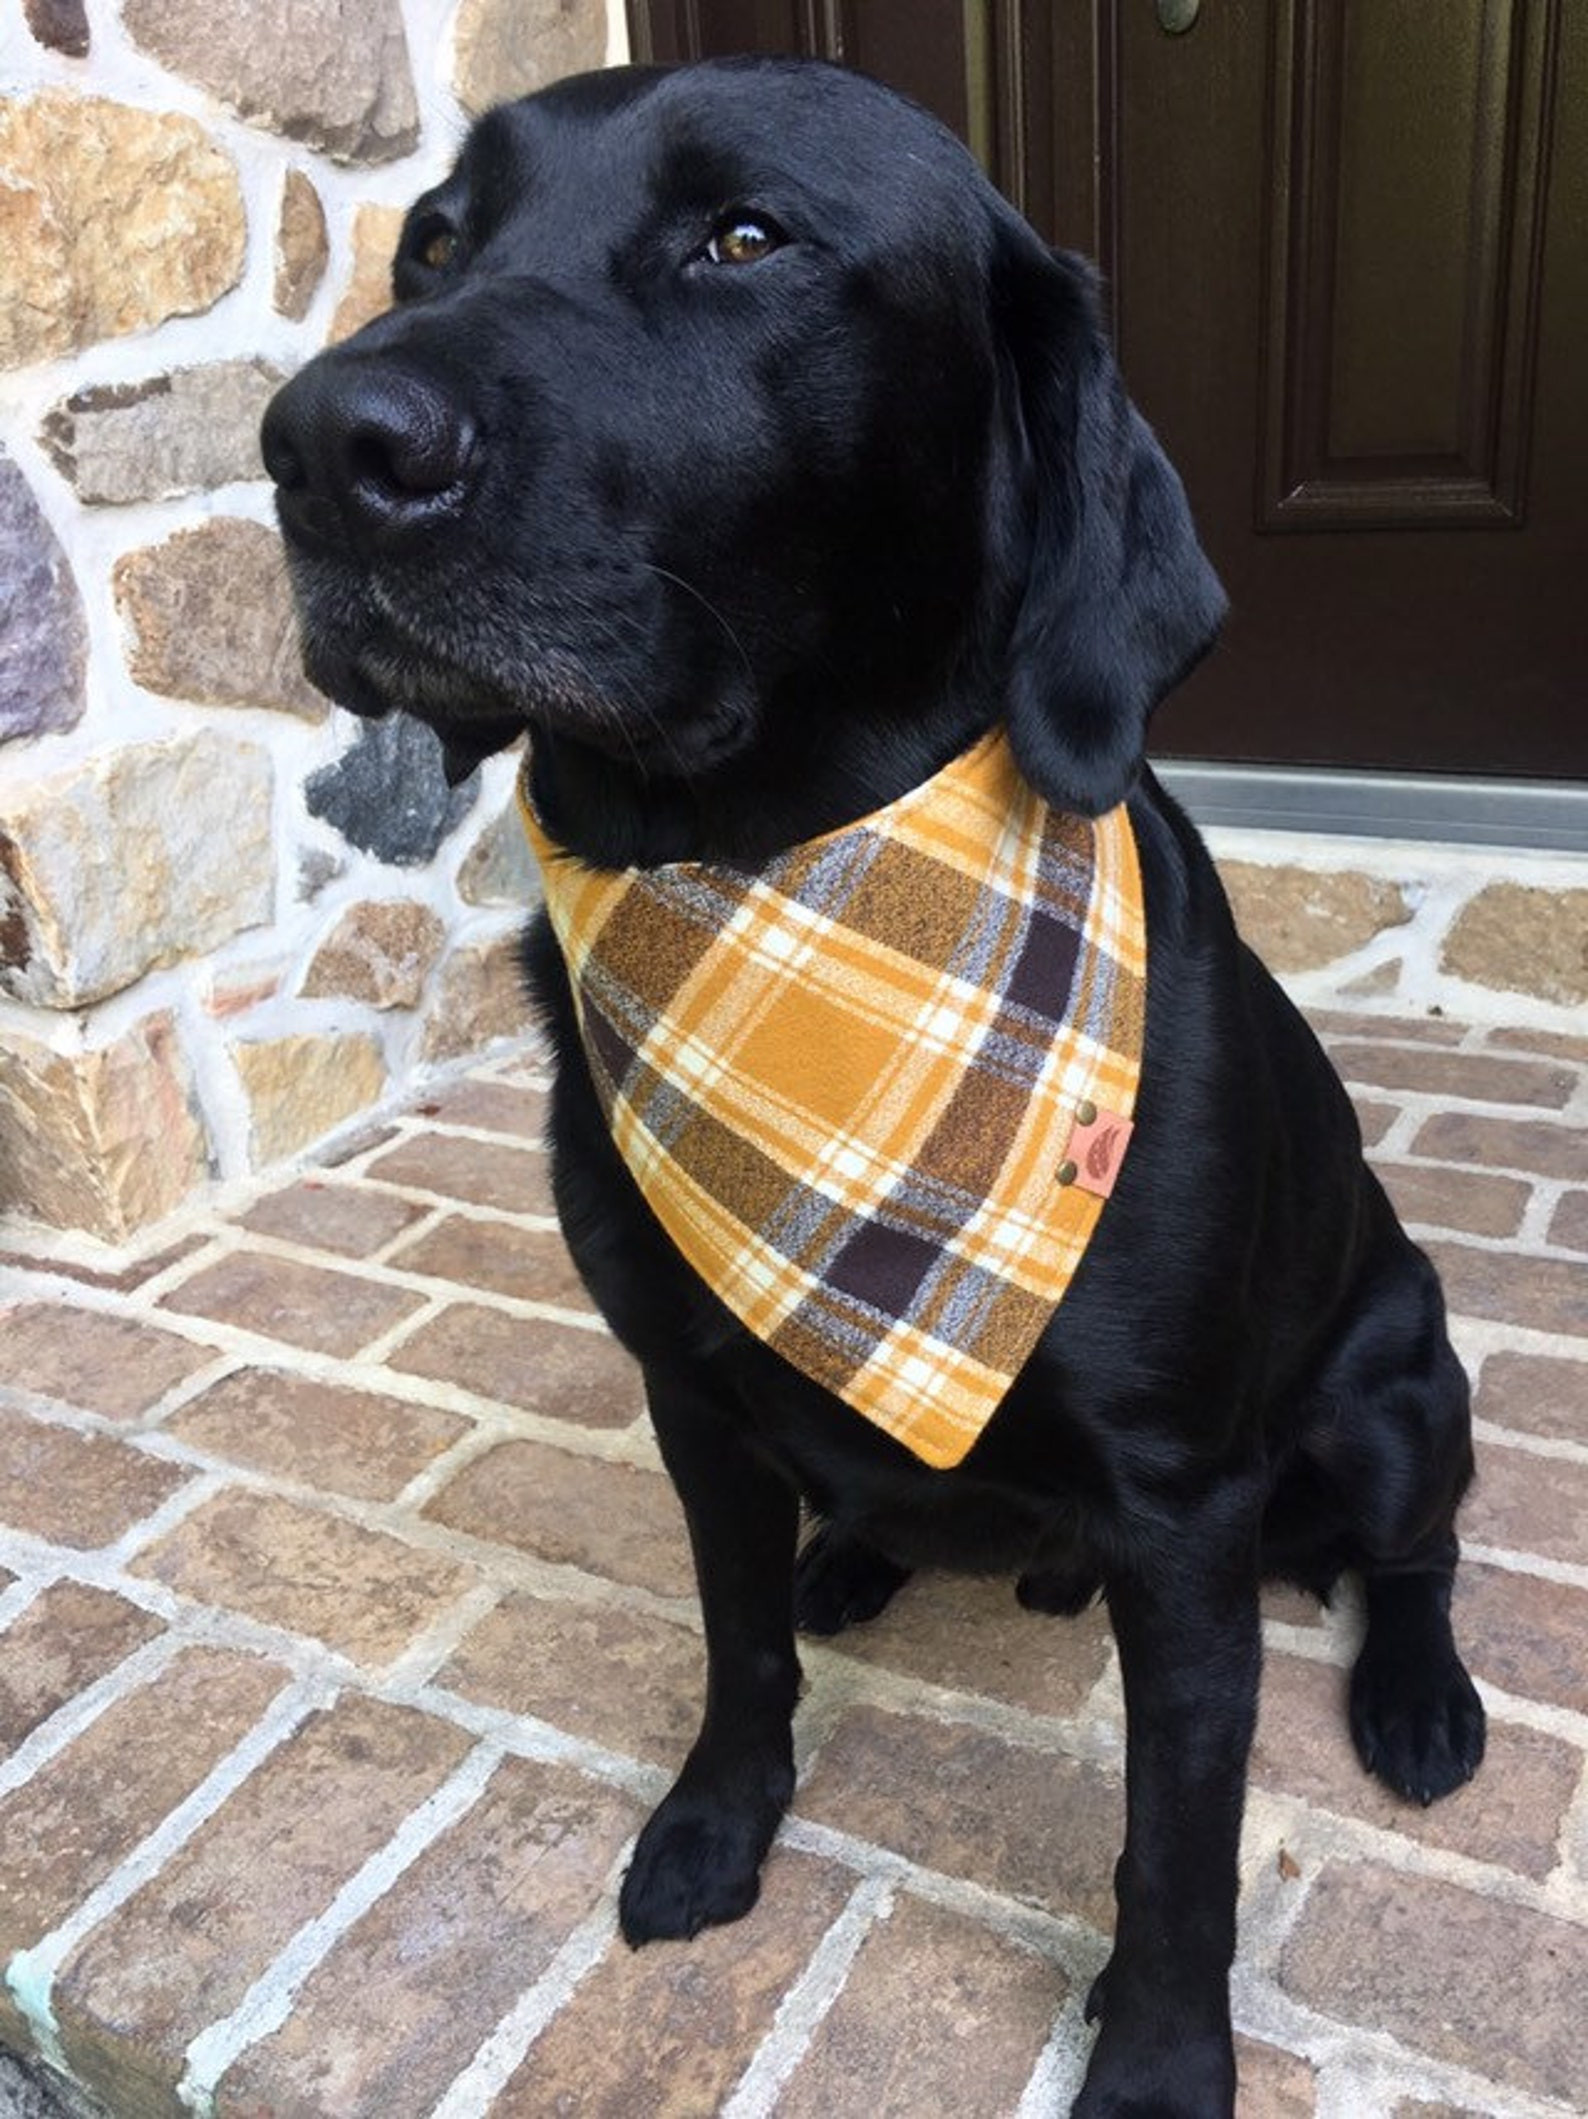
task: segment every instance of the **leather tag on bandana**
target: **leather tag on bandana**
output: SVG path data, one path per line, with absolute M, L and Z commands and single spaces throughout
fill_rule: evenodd
M 1104 1200 L 1112 1194 L 1134 1128 L 1126 1118 L 1086 1102 L 1080 1106 L 1059 1174 L 1060 1182 L 1074 1185 L 1079 1189 Z

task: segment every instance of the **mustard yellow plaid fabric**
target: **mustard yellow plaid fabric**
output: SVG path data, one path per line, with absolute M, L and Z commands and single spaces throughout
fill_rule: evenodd
M 1146 955 L 1138 855 L 1123 807 L 1096 821 L 1055 813 L 1023 782 L 1004 733 L 996 730 L 930 780 L 879 812 L 752 868 L 696 862 L 617 872 L 587 868 L 545 836 L 525 792 L 521 804 L 571 978 L 586 1055 L 616 1143 L 659 1222 L 728 1308 L 764 1341 L 934 1467 L 960 1462 L 1005 1394 L 1077 1270 L 1103 1205 L 1068 1156 L 1072 1134 L 1100 1112 L 1127 1122 L 1134 1106 L 1144 1026 Z

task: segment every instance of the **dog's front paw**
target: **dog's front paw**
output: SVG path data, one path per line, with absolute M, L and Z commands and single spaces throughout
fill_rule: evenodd
M 1462 1785 L 1474 1775 L 1485 1751 L 1485 1714 L 1476 1690 L 1452 1647 L 1430 1661 L 1401 1650 L 1398 1644 L 1377 1644 L 1371 1634 L 1351 1674 L 1350 1727 L 1362 1763 L 1399 1794 L 1426 1805 Z
M 736 1921 L 750 1910 L 758 1897 L 761 1865 L 786 1803 L 786 1796 L 743 1807 L 725 1804 L 720 1797 L 676 1787 L 662 1803 L 641 1833 L 619 1894 L 619 1921 L 624 1938 L 634 1948 L 654 1940 L 691 1938 L 704 1927 Z
M 1227 2029 L 1200 2035 L 1165 2036 L 1160 2024 L 1157 2036 L 1110 2035 L 1106 2022 L 1080 2093 L 1072 2109 L 1072 2119 L 1234 2119 L 1236 2086 L 1232 2040 Z
M 1176 1999 L 1156 1989 L 1143 2000 L 1140 1983 L 1110 1960 L 1094 1978 L 1084 2008 L 1086 2022 L 1103 2024 L 1071 2119 L 1233 2119 L 1236 2082 L 1232 2034 L 1223 1993 Z

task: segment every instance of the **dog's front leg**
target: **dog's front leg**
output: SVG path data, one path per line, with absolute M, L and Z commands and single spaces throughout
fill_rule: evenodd
M 794 1489 L 753 1452 L 732 1407 L 690 1381 L 653 1369 L 646 1371 L 650 1409 L 664 1459 L 685 1509 L 695 1563 L 707 1648 L 707 1694 L 702 1727 L 677 1780 L 642 1832 L 619 1899 L 622 1933 L 631 1944 L 693 1935 L 703 1927 L 738 1919 L 756 1902 L 761 1863 L 793 1791 L 792 1715 L 800 1681 L 793 1626 L 793 1569 L 799 1507 Z
M 1102 2016 L 1102 2028 L 1074 2115 L 1087 2119 L 1230 2119 L 1236 2085 L 1227 1982 L 1235 1944 L 1239 1837 L 1247 1762 L 1256 1712 L 1260 1643 L 1255 1549 L 1209 1567 L 1207 1546 L 1193 1536 L 1174 1555 L 1156 1552 L 1143 1573 L 1110 1578 L 1106 1591 L 1121 1660 L 1127 1715 L 1127 1825 L 1125 1846 L 1116 1870 L 1117 1921 L 1114 1951 L 1088 2002 L 1088 2016 Z

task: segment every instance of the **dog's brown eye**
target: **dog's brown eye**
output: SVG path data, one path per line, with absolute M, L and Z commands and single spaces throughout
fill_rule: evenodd
M 759 261 L 778 247 L 778 237 L 765 223 L 748 216 L 737 216 L 719 226 L 707 245 L 707 255 L 714 264 L 745 265 Z
M 438 226 L 427 234 L 419 248 L 419 260 L 429 269 L 441 271 L 455 260 L 459 247 L 459 239 L 456 231 L 446 226 Z

